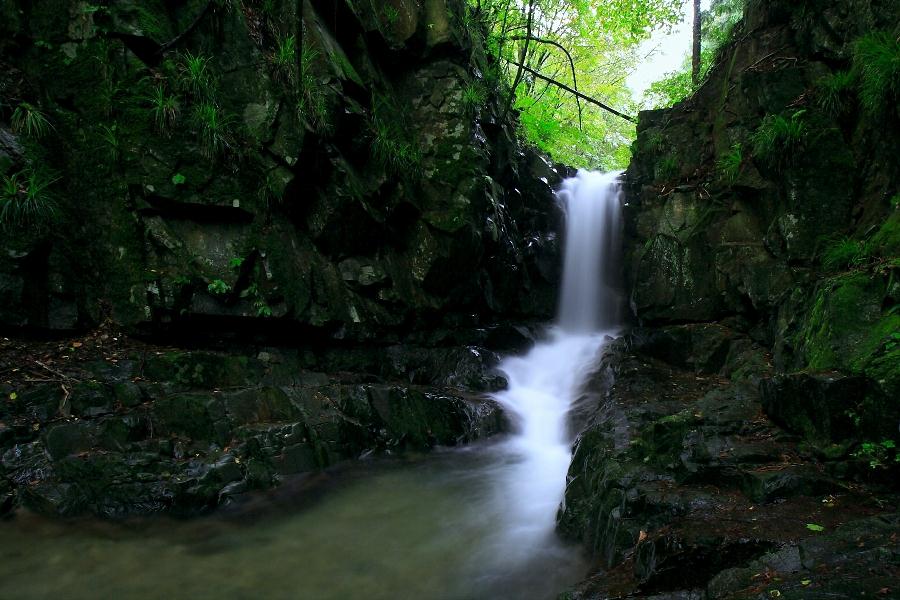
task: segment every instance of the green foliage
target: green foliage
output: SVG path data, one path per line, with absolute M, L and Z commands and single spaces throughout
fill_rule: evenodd
M 891 465 L 897 466 L 900 462 L 900 453 L 898 453 L 897 444 L 894 440 L 886 439 L 879 442 L 873 442 L 869 441 L 861 443 L 859 447 L 852 455 L 853 456 L 867 461 L 871 469 L 886 469 Z M 896 334 L 899 338 L 900 334 Z
M 254 283 L 240 293 L 240 298 L 249 298 L 255 312 L 255 317 L 267 318 L 272 316 L 273 312 L 265 300 L 260 292 L 258 285 Z
M 244 262 L 244 258 L 240 257 L 233 257 L 229 262 L 229 266 L 233 269 L 240 269 Z
M 11 125 L 13 130 L 17 133 L 26 135 L 36 140 L 42 138 L 48 133 L 52 126 L 47 118 L 38 108 L 28 102 L 23 102 L 15 108 L 11 118 Z
M 868 265 L 878 259 L 892 259 L 900 256 L 900 213 L 895 212 L 867 239 L 854 239 L 847 237 L 839 238 L 826 247 L 822 254 L 822 265 L 828 269 L 834 271 L 845 268 L 850 268 Z
M 232 146 L 231 140 L 232 136 L 231 129 L 235 119 L 226 113 L 212 101 L 203 101 L 194 108 L 192 118 L 194 126 L 200 139 L 202 152 L 209 158 L 222 154 Z
M 187 51 L 179 56 L 178 68 L 180 89 L 196 98 L 204 98 L 211 95 L 213 88 L 213 78 L 209 64 L 211 58 Z
M 393 124 L 376 116 L 371 122 L 372 143 L 371 150 L 373 159 L 381 165 L 387 171 L 399 174 L 406 173 L 410 171 L 417 171 L 421 160 L 421 155 L 414 143 L 406 139 L 402 131 Z
M 209 292 L 214 295 L 220 296 L 228 294 L 231 290 L 231 286 L 227 284 L 227 283 L 220 279 L 215 279 L 208 284 L 207 288 Z
M 741 172 L 743 164 L 743 155 L 742 144 L 737 143 L 732 146 L 730 151 L 721 157 L 717 162 L 717 169 L 721 176 L 727 183 L 732 184 L 737 180 Z
M 520 130 L 525 139 L 560 162 L 594 168 L 621 168 L 627 163 L 634 134 L 634 125 L 581 100 L 561 88 L 519 71 L 515 63 L 523 59 L 526 66 L 623 112 L 634 114 L 636 109 L 629 90 L 622 82 L 639 59 L 636 46 L 653 30 L 677 22 L 682 0 L 539 0 L 520 2 L 504 0 L 468 0 L 469 10 L 461 16 L 463 27 L 477 35 L 482 34 L 489 53 L 497 59 L 497 77 L 485 75 L 485 90 L 499 95 L 500 115 L 513 115 L 510 107 L 519 112 Z M 575 79 L 567 54 L 554 43 L 568 50 L 574 63 Z
M 887 259 L 895 259 L 900 257 L 900 213 L 896 209 L 872 236 L 866 244 L 867 251 L 870 255 L 877 256 Z
M 319 56 L 317 51 L 304 43 L 301 49 L 298 98 L 297 103 L 297 112 L 299 117 L 306 122 L 314 129 L 322 133 L 330 131 L 332 126 L 325 88 L 317 79 L 315 73 L 316 63 Z
M 751 138 L 754 156 L 769 165 L 778 168 L 787 165 L 793 165 L 805 148 L 809 130 L 804 118 L 805 110 L 800 110 L 787 117 L 783 115 L 767 115 Z
M 646 93 L 649 105 L 655 108 L 667 108 L 673 106 L 692 94 L 695 90 L 689 65 L 685 65 L 680 71 L 670 72 L 661 79 L 651 84 Z
M 177 99 L 175 96 L 168 94 L 162 84 L 159 84 L 154 87 L 152 95 L 147 98 L 147 102 L 150 104 L 154 119 L 155 128 L 160 132 L 165 132 L 171 129 L 175 125 L 180 111 Z
M 836 270 L 847 267 L 854 266 L 861 264 L 867 260 L 868 256 L 865 243 L 861 241 L 846 237 L 839 239 L 826 248 L 822 256 L 822 263 L 825 268 L 831 270 Z
M 668 155 L 661 160 L 656 166 L 655 176 L 657 180 L 664 181 L 668 181 L 674 179 L 679 174 L 680 168 L 679 162 L 676 156 Z
M 177 186 L 182 185 L 186 182 L 186 177 L 181 173 L 177 173 L 172 176 L 171 180 L 172 184 Z
M 827 114 L 833 117 L 841 116 L 851 107 L 856 80 L 855 74 L 851 71 L 840 71 L 825 76 L 819 80 L 815 91 L 816 101 L 819 107 Z
M 372 117 L 370 122 L 371 144 L 371 150 L 372 158 L 386 171 L 396 174 L 406 174 L 418 172 L 421 161 L 421 153 L 415 140 L 411 139 L 408 129 L 404 127 L 399 115 L 403 114 L 396 105 L 395 101 L 388 96 L 375 95 L 373 99 Z
M 382 13 L 387 23 L 392 26 L 398 22 L 400 14 L 398 10 L 393 6 L 387 3 L 382 9 Z
M 296 39 L 294 35 L 284 37 L 278 37 L 277 42 L 276 49 L 271 58 L 275 76 L 279 80 L 287 84 L 293 84 L 296 78 L 295 74 L 296 68 Z
M 463 90 L 462 99 L 463 104 L 467 111 L 474 112 L 478 109 L 483 107 L 487 101 L 487 93 L 480 82 L 475 81 L 468 84 Z
M 8 231 L 14 228 L 41 228 L 49 223 L 54 216 L 56 211 L 55 202 L 49 189 L 58 179 L 42 171 L 33 169 L 27 169 L 8 175 L 0 175 L 0 228 Z
M 825 529 L 825 527 L 814 523 L 807 523 L 806 526 L 807 529 L 814 532 L 823 532 Z
M 102 139 L 105 149 L 111 162 L 116 163 L 120 157 L 120 140 L 118 134 L 118 127 L 116 122 L 111 125 L 99 125 L 101 141 Z
M 713 0 L 709 9 L 701 14 L 701 28 L 702 32 L 700 84 L 706 79 L 712 66 L 720 60 L 723 49 L 727 47 L 743 14 L 744 0 Z M 674 105 L 691 95 L 698 87 L 692 80 L 692 63 L 690 54 L 687 54 L 679 70 L 665 74 L 661 79 L 651 84 L 646 92 L 644 104 L 652 108 L 666 108 Z
M 873 115 L 880 114 L 889 103 L 900 100 L 900 38 L 885 31 L 878 31 L 863 36 L 855 43 L 853 55 L 853 66 L 860 79 L 859 95 L 861 104 L 866 111 Z

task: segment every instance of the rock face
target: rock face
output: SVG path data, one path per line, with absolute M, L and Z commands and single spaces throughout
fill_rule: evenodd
M 866 456 L 847 456 L 848 444 L 813 446 L 810 440 L 842 439 L 842 427 L 853 427 L 853 423 L 832 418 L 827 411 L 810 416 L 812 408 L 866 396 L 866 388 L 850 378 L 816 376 L 815 383 L 773 376 L 772 356 L 744 334 L 719 325 L 707 324 L 637 329 L 610 345 L 587 392 L 603 398 L 577 441 L 559 521 L 560 533 L 582 542 L 595 560 L 597 572 L 562 597 L 573 599 L 600 599 L 626 597 L 679 598 L 755 598 L 777 592 L 810 599 L 852 591 L 876 595 L 893 590 L 897 566 L 887 557 L 896 552 L 897 484 L 887 472 L 873 472 Z M 850 571 L 869 573 L 865 581 L 847 581 Z M 774 410 L 772 397 L 787 395 L 780 412 Z
M 875 2 L 772 4 L 749 3 L 733 42 L 722 50 L 706 84 L 693 96 L 672 109 L 642 113 L 634 159 L 627 175 L 625 272 L 634 319 L 644 327 L 683 323 L 722 323 L 770 351 L 777 378 L 762 384 L 765 409 L 780 424 L 818 444 L 896 440 L 900 418 L 900 317 L 897 313 L 897 271 L 900 254 L 900 142 L 896 90 L 871 94 L 872 77 L 896 78 L 896 72 L 873 66 L 865 48 L 872 45 L 900 55 L 895 39 L 883 33 L 896 25 L 900 8 Z
M 900 192 L 896 99 L 888 94 L 877 109 L 866 109 L 863 78 L 851 58 L 864 35 L 890 29 L 897 21 L 897 8 L 874 2 L 804 3 L 776 3 L 766 7 L 750 2 L 734 41 L 722 50 L 706 84 L 695 95 L 671 110 L 642 112 L 633 162 L 627 174 L 626 273 L 633 315 L 641 325 L 726 321 L 772 350 L 779 371 L 834 369 L 870 377 L 888 395 L 897 396 L 900 373 L 891 368 L 900 357 L 890 335 L 900 330 L 900 320 L 893 310 L 897 300 L 895 276 L 898 241 L 897 197 Z M 837 100 L 828 93 L 847 72 L 858 82 L 844 84 Z
M 490 354 L 486 357 L 473 349 L 453 352 L 404 347 L 391 348 L 377 363 L 356 363 L 357 374 L 327 375 L 315 369 L 329 365 L 330 358 L 272 348 L 253 356 L 224 352 L 175 350 L 151 346 L 138 346 L 116 353 L 117 359 L 95 360 L 73 358 L 58 383 L 41 383 L 27 388 L 3 386 L 4 403 L 0 407 L 0 469 L 4 477 L 2 509 L 6 511 L 19 503 L 41 512 L 67 516 L 88 512 L 107 517 L 163 512 L 189 514 L 213 508 L 243 491 L 270 487 L 286 476 L 309 473 L 370 453 L 428 449 L 436 445 L 452 446 L 491 435 L 504 427 L 498 406 L 479 392 L 504 384 L 489 378 Z
M 596 562 L 597 572 L 564 598 L 718 598 L 891 596 L 896 593 L 896 528 L 900 399 L 900 320 L 897 313 L 897 272 L 900 255 L 900 115 L 896 95 L 887 95 L 877 109 L 867 108 L 864 71 L 852 55 L 861 53 L 862 37 L 892 30 L 900 18 L 900 5 L 877 2 L 812 2 L 748 2 L 743 21 L 701 90 L 672 109 L 641 113 L 632 165 L 626 175 L 625 276 L 634 329 L 609 348 L 586 396 L 599 399 L 576 442 L 558 527 L 562 533 L 583 543 Z
M 5 11 L 0 92 L 19 106 L 37 107 L 49 124 L 41 135 L 12 129 L 12 110 L 0 114 L 0 167 L 5 175 L 52 174 L 44 206 L 56 205 L 53 213 L 34 215 L 2 237 L 0 257 L 0 325 L 31 330 L 69 331 L 95 326 L 107 315 L 133 333 L 245 334 L 351 340 L 396 339 L 412 331 L 488 323 L 502 316 L 528 320 L 552 315 L 557 274 L 556 209 L 550 186 L 560 177 L 543 158 L 518 146 L 513 119 L 501 120 L 491 65 L 478 30 L 466 27 L 462 1 L 366 3 L 346 2 L 118 2 L 89 7 L 80 1 L 13 2 Z
M 214 507 L 237 492 L 272 485 L 283 475 L 309 472 L 372 452 L 457 444 L 496 432 L 502 425 L 497 408 L 484 394 L 506 384 L 494 371 L 497 350 L 530 344 L 529 330 L 508 324 L 544 320 L 553 313 L 558 276 L 558 211 L 551 189 L 561 175 L 547 160 L 518 144 L 514 114 L 501 118 L 502 99 L 482 34 L 466 20 L 463 0 L 222 2 L 15 0 L 0 7 L 0 170 L 4 183 L 0 244 L 0 328 L 20 334 L 56 337 L 58 344 L 3 342 L 0 420 L 0 511 L 22 502 L 36 510 L 67 515 L 88 512 L 109 516 L 162 511 L 189 512 Z M 12 214 L 5 209 L 33 196 L 32 210 Z M 137 338 L 149 345 L 110 351 L 112 345 Z M 83 352 L 102 333 L 107 341 Z

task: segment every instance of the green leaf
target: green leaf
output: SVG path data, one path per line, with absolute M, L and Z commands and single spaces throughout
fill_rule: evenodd
M 186 182 L 186 178 L 183 174 L 179 173 L 176 173 L 172 178 L 171 180 L 174 185 L 181 185 L 185 183 Z
M 811 531 L 817 532 L 821 532 L 825 530 L 825 527 L 817 524 L 812 523 L 808 523 L 807 525 L 806 523 L 806 528 Z
M 9 394 L 9 398 L 11 401 L 15 401 L 17 398 L 18 397 L 16 392 L 13 392 Z

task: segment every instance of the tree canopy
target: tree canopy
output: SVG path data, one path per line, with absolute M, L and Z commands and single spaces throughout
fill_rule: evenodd
M 630 154 L 629 146 L 634 134 L 635 124 L 578 98 L 573 89 L 625 114 L 634 114 L 637 107 L 624 81 L 638 61 L 637 46 L 655 28 L 672 26 L 680 18 L 683 0 L 468 0 L 470 17 L 481 22 L 488 36 L 488 49 L 497 59 L 496 73 L 485 74 L 487 83 L 504 87 L 508 108 L 518 110 L 525 137 L 555 159 L 569 164 L 606 169 L 620 168 L 627 164 Z

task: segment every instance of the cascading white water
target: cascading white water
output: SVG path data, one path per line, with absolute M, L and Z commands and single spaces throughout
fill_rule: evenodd
M 552 329 L 548 340 L 538 344 L 525 356 L 507 358 L 499 365 L 509 381 L 508 389 L 494 396 L 515 419 L 519 431 L 508 443 L 515 464 L 502 472 L 500 484 L 508 490 L 507 538 L 504 551 L 509 559 L 526 559 L 554 533 L 556 508 L 562 499 L 572 440 L 568 436 L 567 417 L 570 408 L 594 365 L 603 340 L 612 333 L 617 321 L 619 301 L 615 286 L 621 210 L 619 174 L 580 171 L 577 176 L 566 180 L 558 194 L 566 214 L 566 226 L 562 291 L 557 327 Z

